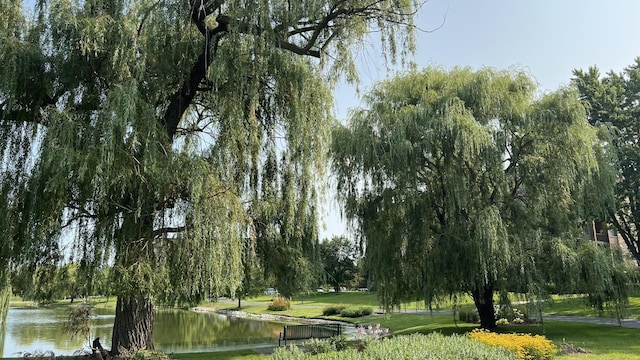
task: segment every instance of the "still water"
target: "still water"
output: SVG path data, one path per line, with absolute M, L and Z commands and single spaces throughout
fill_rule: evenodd
M 235 318 L 213 313 L 197 313 L 179 310 L 157 310 L 155 317 L 154 342 L 157 349 L 171 353 L 223 350 L 276 344 L 283 324 Z M 68 316 L 68 309 L 52 307 L 53 308 L 10 308 L 5 325 L 0 328 L 0 357 L 20 356 L 21 353 L 39 351 L 52 351 L 57 355 L 70 355 L 79 350 L 88 350 L 88 341 L 80 339 L 73 339 L 62 330 Z M 93 308 L 94 322 L 91 331 L 92 337 L 98 337 L 105 348 L 110 348 L 111 334 L 114 317 L 114 310 Z

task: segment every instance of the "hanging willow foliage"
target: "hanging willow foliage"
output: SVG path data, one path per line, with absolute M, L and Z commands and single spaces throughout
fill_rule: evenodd
M 378 29 L 390 60 L 412 48 L 412 18 L 417 1 L 298 1 L 138 0 L 36 1 L 33 17 L 26 16 L 20 0 L 0 1 L 0 149 L 6 172 L 2 173 L 7 196 L 2 198 L 16 225 L 3 228 L 11 233 L 11 244 L 0 255 L 12 260 L 12 267 L 32 266 L 47 269 L 66 258 L 84 264 L 86 274 L 106 263 L 114 266 L 111 276 L 118 299 L 112 352 L 153 346 L 150 335 L 153 321 L 151 299 L 155 296 L 167 301 L 198 300 L 201 296 L 236 290 L 242 279 L 243 250 L 254 249 L 285 294 L 296 290 L 312 277 L 317 238 L 317 202 L 321 195 L 332 117 L 331 88 L 339 77 L 356 78 L 352 48 L 362 43 L 369 32 Z M 11 264 L 2 262 L 3 271 Z
M 381 300 L 388 307 L 420 296 L 429 302 L 460 292 L 471 294 L 479 310 L 483 326 L 494 327 L 493 293 L 499 291 L 537 292 L 583 290 L 603 294 L 602 289 L 595 284 L 611 281 L 625 263 L 620 256 L 608 261 L 602 250 L 588 244 L 581 226 L 591 212 L 584 207 L 600 208 L 604 200 L 593 193 L 595 182 L 604 189 L 613 185 L 597 177 L 602 152 L 597 130 L 587 123 L 584 110 L 575 91 L 568 88 L 537 97 L 535 83 L 525 74 L 517 71 L 454 69 L 450 71 L 429 68 L 419 72 L 412 72 L 378 84 L 365 98 L 365 107 L 355 112 L 346 127 L 339 126 L 334 132 L 333 162 L 338 178 L 338 190 L 348 217 L 357 223 Z M 627 296 L 622 287 L 617 287 L 616 301 Z M 591 257 L 584 256 L 585 246 L 593 252 Z

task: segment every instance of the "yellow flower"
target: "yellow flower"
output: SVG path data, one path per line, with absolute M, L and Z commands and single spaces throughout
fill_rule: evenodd
M 487 330 L 475 329 L 468 335 L 470 339 L 484 343 L 493 346 L 501 346 L 516 353 L 519 359 L 526 360 L 545 360 L 552 359 L 557 353 L 557 347 L 549 340 L 545 336 L 526 334 L 501 334 L 493 333 Z

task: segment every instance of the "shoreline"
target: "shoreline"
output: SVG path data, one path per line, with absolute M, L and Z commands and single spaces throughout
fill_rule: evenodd
M 349 322 L 336 320 L 332 320 L 312 318 L 308 318 L 294 317 L 285 315 L 265 314 L 257 314 L 236 310 L 219 309 L 208 307 L 193 307 L 188 310 L 199 313 L 215 313 L 227 316 L 246 319 L 250 319 L 263 321 L 284 322 L 294 322 L 308 324 L 340 324 L 346 326 L 355 326 L 354 324 Z

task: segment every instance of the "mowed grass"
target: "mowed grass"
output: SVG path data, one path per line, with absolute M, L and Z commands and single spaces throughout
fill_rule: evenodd
M 596 317 L 600 316 L 609 317 L 616 317 L 615 313 L 615 309 L 605 307 L 603 312 L 601 314 L 595 309 L 587 304 L 587 300 L 586 296 L 578 295 L 565 295 L 563 296 L 554 296 L 551 301 L 548 302 L 544 308 L 544 313 L 550 315 L 580 316 L 589 317 Z M 632 319 L 640 320 L 640 294 L 633 294 L 629 299 L 629 305 L 624 317 Z
M 310 318 L 317 318 L 322 317 L 322 308 L 312 308 L 296 306 L 292 306 L 290 310 L 282 311 L 271 311 L 267 309 L 267 304 L 263 305 L 244 306 L 239 310 L 246 312 L 254 314 L 267 314 L 287 316 L 291 317 Z M 233 305 L 229 305 L 225 304 L 225 305 L 217 307 L 215 308 L 226 310 L 237 310 L 237 307 Z
M 245 360 L 267 359 L 270 357 L 265 355 L 259 354 L 252 350 L 236 350 L 238 351 L 214 352 L 192 353 L 177 354 L 173 354 L 171 357 L 178 360 Z
M 375 309 L 381 309 L 379 304 L 376 292 L 352 291 L 333 293 L 328 292 L 324 293 L 311 293 L 295 295 L 291 302 L 292 306 L 297 305 L 319 307 L 323 307 L 335 305 L 356 306 L 369 306 Z M 423 301 L 419 300 L 402 303 L 398 308 L 409 311 L 414 310 L 419 311 L 426 310 L 452 310 L 454 302 L 450 299 L 443 299 L 431 305 L 431 309 L 428 308 Z M 261 295 L 261 296 L 243 299 L 243 302 L 255 303 L 257 302 L 266 304 L 265 306 L 273 300 L 274 296 Z M 457 299 L 457 306 L 469 306 L 473 307 L 473 302 L 469 296 L 462 296 Z M 209 302 L 204 305 L 214 307 L 219 306 L 220 303 L 213 302 Z M 225 304 L 220 308 L 232 308 Z

